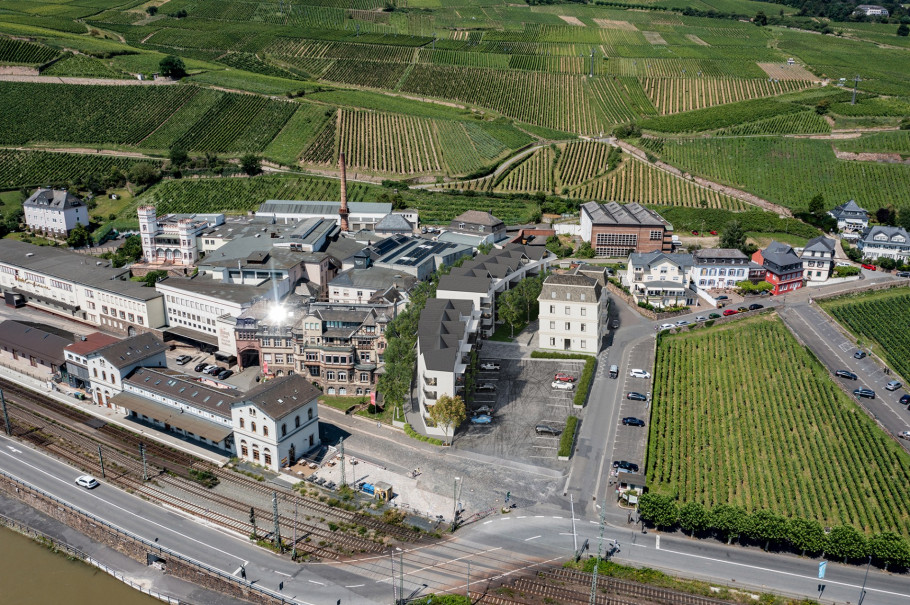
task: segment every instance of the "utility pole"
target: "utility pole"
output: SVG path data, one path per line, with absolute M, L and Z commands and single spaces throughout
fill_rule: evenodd
M 863 583 L 857 605 L 862 605 L 866 593 L 865 589 L 866 581 L 868 577 L 869 568 L 871 565 L 872 556 L 869 555 L 868 561 Z
M 400 564 L 399 573 L 400 571 L 399 579 L 400 583 L 399 588 L 399 593 L 400 601 L 403 605 L 406 600 L 403 593 L 404 589 L 403 584 L 404 584 L 404 580 L 403 551 L 400 551 Z
M 470 602 L 470 562 L 468 559 L 467 564 L 467 577 L 466 592 L 466 596 Z
M 147 463 L 144 443 L 139 442 L 139 449 L 142 461 L 143 469 L 143 481 L 148 481 Z
M 398 597 L 397 584 L 395 581 L 395 571 L 394 550 L 391 550 L 390 553 L 391 567 L 392 571 L 391 582 L 393 590 L 393 604 L 398 605 Z
M 251 506 L 249 515 L 249 519 L 252 526 L 252 534 L 254 539 L 258 539 L 257 536 L 256 522 L 255 509 Z
M 282 547 L 279 522 L 278 507 L 277 492 L 273 492 L 273 497 L 272 501 L 273 507 L 274 536 L 274 543 L 280 553 L 283 551 Z
M 453 517 L 451 529 L 454 532 L 457 526 L 458 504 L 458 482 L 460 478 L 456 476 L 454 479 L 453 494 Z
M 600 523 L 600 533 L 598 545 L 598 553 L 596 558 L 593 572 L 590 596 L 590 605 L 595 605 L 596 601 L 596 592 L 598 571 L 602 550 L 604 530 L 605 530 L 605 506 L 601 506 Z
M 7 436 L 11 436 L 11 427 L 10 422 L 8 416 L 5 400 L 2 389 L 0 389 L 0 402 L 2 402 L 2 409 L 4 417 L 5 425 Z
M 339 454 L 341 461 L 341 477 L 339 487 L 347 485 L 346 480 L 345 464 L 344 445 L 344 438 L 342 437 L 339 441 Z
M 102 474 L 102 478 L 106 478 L 102 449 L 101 445 L 99 445 L 98 448 L 98 452 L 100 463 L 101 470 Z
M 574 552 L 578 551 L 577 537 L 576 526 L 576 519 L 574 515 L 574 496 L 570 493 L 570 502 L 572 518 L 573 540 L 574 548 Z
M 294 524 L 294 528 L 292 552 L 292 561 L 296 562 L 297 554 L 296 543 L 297 545 L 297 530 L 298 508 L 298 498 L 299 497 L 295 496 L 295 505 Z
M 859 75 L 855 75 L 854 80 L 853 94 L 852 95 L 851 105 L 855 105 L 856 101 L 857 85 L 859 81 L 861 81 Z

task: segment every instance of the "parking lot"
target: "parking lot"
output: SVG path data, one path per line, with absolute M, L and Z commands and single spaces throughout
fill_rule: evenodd
M 619 366 L 620 373 L 617 380 L 621 382 L 622 388 L 617 421 L 619 425 L 617 429 L 612 460 L 624 460 L 640 465 L 639 473 L 644 474 L 644 465 L 647 443 L 648 428 L 650 423 L 652 378 L 636 378 L 630 376 L 630 369 L 642 369 L 650 373 L 653 367 L 654 341 L 647 341 L 639 344 L 630 350 L 629 354 Z M 632 417 L 645 421 L 644 427 L 622 425 L 622 418 Z M 628 392 L 638 392 L 648 397 L 648 401 L 638 401 L 627 399 Z
M 482 359 L 481 363 L 494 360 L 502 365 L 499 371 L 478 371 L 477 385 L 492 384 L 497 388 L 492 392 L 477 391 L 470 407 L 474 409 L 487 405 L 493 408 L 493 423 L 486 425 L 465 424 L 465 428 L 456 435 L 454 446 L 459 449 L 468 450 L 482 454 L 550 468 L 563 468 L 568 463 L 557 461 L 559 436 L 538 435 L 535 430 L 536 425 L 549 425 L 560 431 L 565 427 L 566 419 L 573 411 L 574 390 L 555 390 L 551 385 L 556 372 L 564 372 L 579 378 L 585 362 L 569 360 L 522 359 Z
M 202 362 L 208 365 L 216 365 L 222 368 L 229 367 L 224 362 L 216 361 L 212 353 L 204 353 L 193 347 L 176 343 L 172 343 L 177 345 L 175 349 L 166 351 L 167 365 L 170 369 L 184 373 L 192 378 L 204 378 L 226 384 L 244 391 L 248 390 L 255 385 L 255 377 L 258 373 L 258 368 L 251 368 L 241 371 L 237 365 L 230 366 L 235 373 L 223 381 L 196 371 L 195 367 Z M 182 365 L 175 362 L 180 355 L 187 355 L 191 357 L 190 361 Z

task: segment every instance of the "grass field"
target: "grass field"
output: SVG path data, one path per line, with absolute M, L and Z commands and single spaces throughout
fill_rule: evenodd
M 815 357 L 800 346 L 776 316 L 764 316 L 661 339 L 657 351 L 647 465 L 650 492 L 676 495 L 681 503 L 698 502 L 709 508 L 726 503 L 742 506 L 748 511 L 768 510 L 784 516 L 817 520 L 824 526 L 851 525 L 867 532 L 893 531 L 905 537 L 910 536 L 910 514 L 904 504 L 910 497 L 910 456 L 891 439 L 837 387 Z M 857 462 L 862 461 L 862 472 L 857 472 Z
M 896 288 L 879 292 L 847 296 L 824 301 L 820 304 L 825 310 L 866 344 L 873 344 L 881 356 L 906 380 L 910 380 L 910 333 L 905 329 L 895 329 L 896 326 L 907 326 L 910 319 L 910 288 Z

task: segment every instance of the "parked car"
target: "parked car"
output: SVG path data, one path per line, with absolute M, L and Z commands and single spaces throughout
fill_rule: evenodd
M 188 362 L 192 360 L 192 357 L 188 355 L 181 355 L 176 358 L 175 362 L 179 365 L 184 365 L 188 363 Z
M 684 327 L 690 325 L 691 322 L 690 322 L 686 320 L 680 320 L 676 322 L 676 326 L 680 327 Z
M 569 391 L 573 390 L 575 385 L 571 382 L 559 381 L 560 380 L 555 380 L 551 383 L 552 389 L 565 390 Z
M 885 385 L 886 390 L 890 391 L 894 391 L 899 389 L 903 386 L 901 382 L 896 380 L 891 380 L 893 381 L 888 382 L 886 386 Z
M 554 381 L 569 382 L 575 382 L 577 379 L 577 377 L 563 372 L 559 372 L 554 375 Z
M 642 369 L 636 369 L 630 369 L 630 377 L 635 378 L 642 378 L 647 379 L 651 378 L 651 373 Z
M 728 300 L 729 297 L 726 295 L 717 295 L 719 296 L 715 297 L 715 300 Z
M 80 486 L 88 489 L 92 489 L 98 486 L 99 482 L 91 475 L 83 475 L 76 478 L 75 483 Z
M 896 276 L 900 278 L 910 278 L 910 271 L 900 271 L 896 273 Z
M 228 378 L 234 374 L 234 371 L 229 369 L 224 369 L 217 374 L 217 378 L 223 380 L 227 378 Z
M 856 351 L 853 356 L 856 359 L 862 359 L 866 357 L 867 356 L 865 352 L 861 350 Z
M 696 236 L 700 234 L 699 233 L 697 230 L 693 230 L 691 233 Z
M 492 383 L 484 383 L 478 385 L 475 390 L 477 392 L 496 392 L 496 385 Z
M 611 326 L 614 330 L 619 328 L 620 326 L 620 322 L 618 319 L 614 319 L 612 322 Z
M 910 440 L 910 431 L 901 431 L 898 435 L 899 438 L 904 439 Z
M 622 469 L 636 474 L 639 470 L 639 466 L 637 464 L 622 460 L 618 461 L 614 461 L 612 466 L 615 468 Z
M 748 307 L 748 310 L 752 311 L 764 308 L 764 306 L 755 302 Z
M 483 414 L 492 415 L 493 411 L 492 407 L 488 405 L 484 405 L 473 410 L 472 414 L 474 415 Z
M 748 308 L 744 306 L 740 306 L 737 310 L 739 312 L 746 312 L 750 310 Z
M 733 309 L 728 309 L 723 311 L 723 316 L 729 316 L 734 315 L 738 313 L 738 311 Z
M 501 367 L 500 363 L 496 362 L 485 362 L 480 364 L 480 369 L 487 371 L 500 371 Z
M 844 261 L 840 261 L 836 263 L 837 268 L 838 267 L 849 267 L 853 266 L 853 264 L 849 262 Z
M 208 364 L 204 362 L 198 364 L 194 367 L 194 371 L 198 372 L 202 372 L 207 366 L 208 368 Z
M 81 391 L 74 391 L 73 393 L 73 397 L 79 400 L 86 400 L 86 394 Z
M 560 435 L 561 431 L 554 427 L 547 425 L 536 425 L 535 430 L 536 434 L 541 435 L 547 435 L 556 436 Z
M 835 376 L 839 377 L 853 380 L 857 380 L 858 376 L 854 373 L 847 370 L 835 370 Z
M 211 365 L 207 365 L 204 369 L 202 373 L 212 375 L 217 371 L 221 371 L 220 370 L 219 366 L 209 364 Z
M 875 271 L 877 270 L 875 266 L 870 264 L 865 264 L 865 263 L 861 265 L 862 268 L 871 271 Z
M 876 396 L 874 391 L 868 388 L 862 387 L 864 388 L 858 388 L 853 391 L 853 395 L 859 398 L 866 398 L 875 399 Z
M 622 419 L 622 425 L 629 426 L 644 427 L 646 423 L 642 420 L 634 417 L 626 417 Z
M 492 416 L 484 414 L 472 416 L 470 420 L 472 424 L 492 424 Z
M 666 323 L 660 325 L 659 330 L 662 331 L 674 329 L 677 327 L 674 324 Z
M 695 321 L 699 323 L 707 321 L 709 319 L 705 316 L 696 316 Z
M 647 401 L 647 396 L 643 394 L 636 392 L 629 392 L 627 395 L 627 399 L 637 401 Z
M 905 394 L 899 399 L 899 403 L 904 404 L 910 404 L 910 394 Z
M 721 314 L 714 312 L 716 313 L 710 313 L 708 317 L 710 319 L 716 319 L 721 318 Z

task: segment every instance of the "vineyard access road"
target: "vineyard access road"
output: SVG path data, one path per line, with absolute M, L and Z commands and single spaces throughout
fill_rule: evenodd
M 177 84 L 179 81 L 161 78 L 157 80 L 117 79 L 74 77 L 40 76 L 10 75 L 0 75 L 0 81 L 43 83 L 78 85 L 126 86 L 141 86 L 170 85 Z
M 449 184 L 457 184 L 462 185 L 485 180 L 492 177 L 494 180 L 514 164 L 522 160 L 532 154 L 537 150 L 546 146 L 541 144 L 532 146 L 519 151 L 519 152 L 503 161 L 491 174 L 481 177 Z M 421 185 L 416 185 L 411 188 L 416 189 L 424 189 L 432 191 L 442 191 L 443 189 L 438 187 L 436 183 Z

